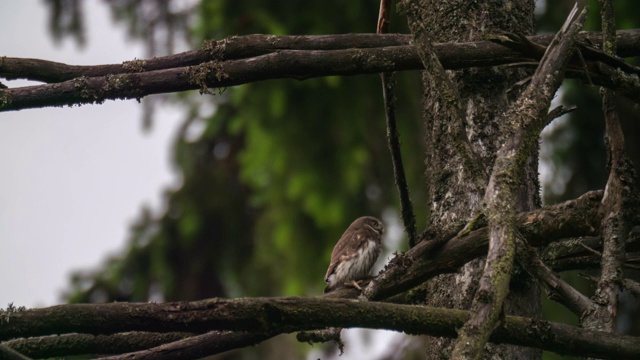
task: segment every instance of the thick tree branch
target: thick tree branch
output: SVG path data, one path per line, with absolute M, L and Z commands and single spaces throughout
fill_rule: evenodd
M 503 303 L 509 292 L 509 284 L 515 257 L 517 230 L 515 224 L 515 205 L 513 200 L 520 190 L 522 177 L 526 161 L 538 145 L 539 133 L 546 124 L 547 110 L 554 95 L 564 78 L 564 70 L 575 49 L 575 37 L 580 30 L 586 17 L 586 9 L 578 13 L 577 4 L 568 17 L 565 23 L 547 49 L 529 85 L 507 112 L 501 121 L 513 124 L 512 130 L 513 134 L 499 150 L 497 156 L 485 195 L 486 211 L 490 229 L 489 248 L 483 274 L 471 306 L 472 317 L 465 324 L 460 331 L 452 353 L 452 358 L 478 358 L 491 334 L 497 325 L 502 309 Z
M 597 329 L 611 332 L 615 331 L 615 320 L 617 315 L 618 295 L 621 289 L 622 277 L 622 269 L 625 259 L 625 245 L 628 227 L 624 214 L 623 204 L 625 193 L 624 187 L 634 184 L 625 184 L 621 182 L 620 176 L 626 175 L 624 167 L 628 168 L 631 164 L 625 162 L 624 137 L 614 104 L 615 94 L 612 90 L 601 89 L 607 136 L 609 146 L 608 151 L 611 162 L 611 167 L 602 203 L 604 216 L 602 227 L 603 249 L 601 263 L 601 275 L 594 298 L 595 302 L 602 307 L 597 310 L 603 314 L 587 317 L 583 323 L 591 328 L 596 328 L 596 324 L 589 319 L 597 320 Z M 603 35 L 603 50 L 608 55 L 615 54 L 616 45 L 615 38 L 615 18 L 613 6 L 613 2 L 609 0 L 600 0 Z
M 623 287 L 633 294 L 636 298 L 640 299 L 640 284 L 636 281 L 629 279 L 624 279 L 623 282 Z
M 407 291 L 438 274 L 454 272 L 461 266 L 475 258 L 486 254 L 488 241 L 488 228 L 481 228 L 462 236 L 452 235 L 420 242 L 410 250 L 393 258 L 382 273 L 377 276 L 364 290 L 364 294 L 368 299 L 377 300 L 385 299 L 397 294 Z M 602 191 L 595 191 L 584 194 L 577 199 L 529 212 L 518 214 L 516 224 L 519 233 L 526 238 L 529 243 L 535 246 L 541 246 L 563 238 L 591 235 L 595 235 L 596 227 L 599 222 L 597 212 L 602 195 Z
M 588 328 L 614 332 L 618 305 L 618 295 L 622 288 L 623 267 L 625 262 L 625 248 L 627 236 L 632 223 L 632 214 L 638 212 L 633 204 L 636 197 L 635 171 L 632 163 L 625 154 L 625 139 L 614 104 L 615 94 L 612 90 L 602 88 L 603 107 L 608 143 L 608 151 L 610 162 L 610 169 L 601 208 L 602 215 L 601 233 L 603 241 L 601 260 L 601 272 L 594 297 L 595 309 L 582 319 L 582 325 Z M 615 17 L 612 1 L 600 0 L 603 34 L 603 44 L 604 54 L 613 55 L 616 49 L 615 34 Z
M 2 344 L 32 358 L 39 358 L 58 357 L 89 354 L 117 354 L 139 350 L 146 349 L 193 336 L 195 334 L 174 332 L 164 333 L 136 332 L 127 332 L 109 335 L 70 334 L 46 336 L 33 338 L 19 339 L 3 342 Z
M 411 36 L 404 34 L 365 34 L 307 35 L 289 35 L 279 36 L 255 34 L 254 35 L 236 36 L 216 41 L 207 41 L 201 49 L 150 59 L 136 59 L 119 64 L 97 65 L 71 65 L 45 60 L 24 58 L 0 57 L 0 77 L 8 79 L 25 79 L 48 83 L 61 82 L 79 77 L 99 77 L 113 74 L 141 72 L 191 66 L 215 60 L 234 60 L 248 58 L 285 50 L 331 50 L 380 48 L 403 46 L 404 50 L 411 53 L 419 70 L 420 61 L 414 47 L 410 46 Z M 478 66 L 492 66 L 512 63 L 529 59 L 520 52 L 491 42 L 497 39 L 493 40 L 462 43 L 433 44 L 434 50 L 445 69 L 459 69 Z M 618 56 L 623 57 L 636 56 L 640 54 L 640 29 L 636 30 L 622 30 L 617 32 Z M 527 41 L 546 47 L 553 39 L 553 34 L 526 37 Z M 583 32 L 584 39 L 591 43 L 602 43 L 602 34 L 598 32 Z M 605 60 L 601 57 L 592 58 L 597 55 L 588 53 L 584 56 L 589 60 Z M 545 52 L 542 48 L 540 56 Z
M 325 327 L 351 327 L 382 328 L 415 334 L 454 337 L 456 328 L 462 325 L 470 316 L 469 311 L 348 300 L 292 297 L 280 298 L 214 299 L 192 302 L 157 304 L 135 304 L 125 303 L 60 305 L 48 308 L 28 310 L 15 313 L 10 324 L 3 324 L 0 330 L 0 337 L 39 335 L 49 332 L 83 332 L 90 333 L 117 332 L 124 327 L 139 330 L 173 331 L 178 330 L 196 332 L 210 329 L 259 332 L 265 334 L 287 333 L 307 329 L 317 329 Z M 637 338 L 586 330 L 562 324 L 511 316 L 507 316 L 503 325 L 499 326 L 492 336 L 491 341 L 540 348 L 568 355 L 629 358 L 640 356 L 640 343 Z M 96 317 L 100 318 L 100 322 L 95 321 Z
M 221 88 L 270 79 L 287 78 L 304 79 L 322 76 L 368 74 L 390 71 L 422 70 L 422 64 L 414 46 L 407 45 L 410 38 L 404 35 L 353 34 L 355 35 L 297 36 L 280 37 L 264 35 L 252 35 L 227 39 L 207 44 L 203 49 L 156 59 L 128 61 L 122 64 L 87 66 L 74 66 L 34 59 L 0 57 L 0 75 L 9 79 L 22 78 L 58 83 L 0 90 L 0 111 L 5 111 L 54 106 L 97 103 L 117 99 L 138 99 L 148 95 L 198 89 Z M 436 44 L 432 47 L 446 70 L 478 66 L 490 66 L 527 61 L 527 57 L 515 51 L 487 41 L 455 44 Z M 614 77 L 593 75 L 594 83 L 609 87 L 624 87 L 626 95 L 636 99 L 640 81 L 617 71 Z M 640 29 L 618 32 L 619 56 L 640 55 Z M 539 44 L 550 43 L 549 35 L 529 38 Z M 602 36 L 598 33 L 584 33 L 589 40 L 598 43 Z M 571 71 L 568 75 L 582 78 L 582 72 Z
M 136 59 L 118 64 L 96 65 L 79 66 L 37 59 L 4 57 L 0 58 L 0 77 L 8 79 L 25 79 L 50 83 L 61 82 L 80 77 L 100 77 L 112 74 L 133 73 L 192 66 L 211 61 L 232 60 L 249 58 L 285 50 L 329 50 L 377 48 L 409 45 L 410 36 L 402 34 L 346 34 L 324 35 L 287 35 L 281 36 L 254 34 L 253 35 L 235 36 L 216 41 L 205 41 L 201 49 L 150 59 Z
M 0 359 L 5 360 L 29 360 L 32 359 L 28 357 L 11 348 L 4 345 L 5 344 L 0 344 Z

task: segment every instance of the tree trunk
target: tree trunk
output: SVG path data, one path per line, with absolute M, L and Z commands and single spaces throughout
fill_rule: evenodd
M 478 184 L 486 184 L 498 149 L 504 141 L 505 127 L 496 121 L 520 91 L 513 84 L 527 76 L 524 72 L 497 68 L 481 68 L 447 72 L 460 96 L 459 106 L 462 119 L 460 124 L 452 123 L 450 118 L 441 113 L 445 106 L 438 87 L 429 76 L 423 76 L 424 93 L 423 98 L 427 147 L 426 160 L 426 176 L 429 193 L 430 216 L 425 238 L 458 231 L 480 211 L 485 187 Z M 465 0 L 438 1 L 434 0 L 403 1 L 411 32 L 414 33 L 423 26 L 432 42 L 456 42 L 482 40 L 484 36 L 507 32 L 526 35 L 532 34 L 534 4 L 532 0 L 470 2 Z M 469 308 L 484 266 L 484 260 L 476 260 L 461 268 L 456 274 L 440 276 L 426 283 L 426 304 L 434 306 L 465 309 Z M 540 289 L 521 272 L 516 271 L 512 281 L 510 294 L 505 304 L 505 313 L 537 317 L 541 314 Z M 530 210 L 539 206 L 539 189 L 536 157 L 529 160 L 516 206 L 519 211 Z M 529 359 L 542 357 L 539 350 L 509 346 L 488 344 L 483 358 L 497 357 L 513 359 Z M 459 135 L 464 134 L 486 173 L 481 174 L 473 173 L 461 166 L 459 141 L 456 137 L 456 127 L 460 128 Z M 424 345 L 428 358 L 449 358 L 453 339 L 427 338 Z

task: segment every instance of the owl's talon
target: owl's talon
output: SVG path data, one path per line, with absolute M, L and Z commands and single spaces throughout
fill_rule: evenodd
M 354 287 L 359 290 L 362 291 L 362 290 L 361 286 L 356 282 L 358 281 L 352 280 L 351 282 L 347 282 L 343 284 L 346 286 L 350 286 Z

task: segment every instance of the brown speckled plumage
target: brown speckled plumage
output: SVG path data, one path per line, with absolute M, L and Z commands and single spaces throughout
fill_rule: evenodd
M 326 293 L 344 285 L 368 276 L 372 267 L 379 256 L 381 251 L 381 238 L 384 231 L 384 227 L 382 222 L 374 217 L 366 216 L 357 219 L 349 226 L 333 249 L 331 257 L 331 261 L 325 277 L 327 284 L 324 291 Z

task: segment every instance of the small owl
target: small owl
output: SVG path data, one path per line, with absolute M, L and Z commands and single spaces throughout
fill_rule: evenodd
M 368 276 L 372 267 L 381 253 L 381 238 L 384 231 L 383 223 L 375 217 L 365 216 L 357 219 L 349 226 L 333 249 L 331 256 L 331 261 L 325 277 L 326 286 L 324 292 L 326 293 L 344 285 L 352 285 L 359 289 L 360 288 L 356 281 L 364 278 Z

